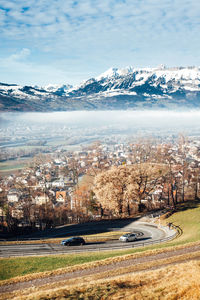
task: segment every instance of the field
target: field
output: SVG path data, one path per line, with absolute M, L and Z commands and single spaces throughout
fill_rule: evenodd
M 4 176 L 15 173 L 16 172 L 19 170 L 24 168 L 27 167 L 29 160 L 27 159 L 18 159 L 20 160 L 15 160 L 3 162 L 0 162 L 0 175 L 3 176 Z
M 168 221 L 173 223 L 178 226 L 183 230 L 183 234 L 178 239 L 175 243 L 177 246 L 177 244 L 181 244 L 198 241 L 200 240 L 200 224 L 199 220 L 200 212 L 200 205 L 198 201 L 196 202 L 188 202 L 180 205 L 178 209 L 178 212 L 172 215 L 168 220 Z
M 184 300 L 189 299 L 195 300 L 200 299 L 200 287 L 199 283 L 200 279 L 200 262 L 191 262 L 180 265 L 176 265 L 158 270 L 147 272 L 142 272 L 138 274 L 131 274 L 115 278 L 110 280 L 106 279 L 98 281 L 92 281 L 88 284 L 84 284 L 70 288 L 68 287 L 55 288 L 51 290 L 40 292 L 39 290 L 32 295 L 21 296 L 21 299 L 68 299 L 72 300 L 81 299 L 92 299 L 96 300 L 105 299 L 124 299 L 141 300 L 145 299 L 150 300 L 155 299 L 162 299 L 175 300 L 180 299 Z
M 59 139 L 53 139 L 49 141 L 48 142 L 45 146 L 17 146 L 15 147 L 15 151 L 25 151 L 38 150 L 43 153 L 51 147 L 61 147 L 66 150 L 72 151 L 79 150 L 81 149 L 80 144 L 74 145 L 69 145 L 67 144 L 65 139 L 61 138 Z M 32 160 L 33 156 L 29 157 L 31 158 L 27 158 L 19 157 L 18 159 L 10 160 L 5 160 L 7 161 L 0 162 L 0 176 L 7 176 L 13 174 L 14 174 L 19 170 L 26 168 Z
M 123 256 L 114 258 L 106 259 L 101 262 L 87 263 L 80 265 L 59 269 L 53 272 L 45 272 L 11 279 L 0 283 L 0 291 L 4 291 L 0 298 L 5 300 L 12 299 L 103 299 L 198 299 L 199 293 L 200 267 L 199 258 L 200 260 L 200 251 L 169 257 L 171 249 L 168 252 L 160 250 L 148 251 L 145 253 Z M 105 265 L 110 263 L 110 266 L 117 265 L 123 265 L 123 258 L 126 267 L 119 267 L 109 270 L 109 265 Z M 136 264 L 132 263 L 127 266 L 126 261 L 132 257 L 135 257 Z M 180 254 L 180 250 L 185 253 L 184 247 L 179 247 L 174 251 Z M 153 261 L 148 260 L 153 255 Z M 142 259 L 143 263 L 136 263 Z

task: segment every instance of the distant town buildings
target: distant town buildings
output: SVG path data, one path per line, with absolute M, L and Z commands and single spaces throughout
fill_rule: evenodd
M 154 149 L 160 149 L 160 156 L 162 156 L 162 162 L 171 166 L 171 170 L 174 182 L 170 189 L 168 184 L 158 182 L 151 193 L 149 193 L 147 197 L 142 199 L 142 203 L 149 209 L 163 206 L 170 202 L 168 198 L 173 188 L 176 193 L 176 186 L 181 183 L 185 190 L 194 189 L 198 191 L 200 183 L 200 141 L 197 139 L 191 139 L 181 146 L 178 142 L 172 143 L 161 142 L 150 146 L 149 151 L 145 150 L 143 153 L 136 143 L 102 143 L 92 144 L 79 151 L 57 151 L 40 158 L 35 157 L 34 163 L 23 169 L 18 173 L 8 175 L 1 178 L 0 183 L 1 204 L 0 211 L 1 222 L 5 221 L 7 213 L 19 224 L 35 224 L 39 227 L 46 222 L 49 216 L 55 219 L 56 224 L 64 222 L 70 222 L 74 220 L 80 220 L 80 215 L 77 210 L 81 210 L 81 214 L 93 218 L 100 215 L 101 206 L 98 211 L 94 209 L 95 197 L 91 198 L 91 194 L 83 190 L 78 192 L 76 197 L 82 197 L 80 201 L 75 200 L 74 193 L 80 186 L 89 184 L 87 180 L 84 184 L 85 176 L 90 177 L 91 182 L 96 174 L 103 170 L 107 170 L 113 166 L 133 165 L 141 160 L 148 160 Z M 159 156 L 155 157 L 151 156 L 151 161 L 156 164 L 159 160 Z

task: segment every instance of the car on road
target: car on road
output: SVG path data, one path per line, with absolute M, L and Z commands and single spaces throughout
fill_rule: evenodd
M 67 246 L 78 245 L 85 245 L 85 240 L 81 237 L 71 237 L 71 238 L 61 241 L 61 245 Z
M 122 235 L 119 239 L 120 241 L 125 242 L 129 242 L 137 240 L 137 235 L 134 233 L 129 233 Z

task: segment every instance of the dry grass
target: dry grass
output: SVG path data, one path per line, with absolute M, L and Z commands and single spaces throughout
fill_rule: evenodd
M 19 299 L 23 300 L 56 299 L 104 299 L 132 299 L 136 300 L 145 299 L 165 299 L 176 300 L 174 299 L 193 300 L 200 299 L 200 262 L 196 261 L 192 261 L 183 264 L 177 265 L 166 266 L 158 270 L 142 272 L 136 274 L 132 273 L 128 275 L 117 276 L 113 274 L 116 277 L 110 278 L 112 274 L 102 274 L 107 276 L 106 277 L 94 276 L 90 276 L 81 280 L 75 280 L 59 283 L 59 289 L 58 284 L 48 285 L 41 288 L 32 288 L 25 291 L 11 294 L 2 295 L 1 299 Z M 110 279 L 105 279 L 108 275 Z
M 120 278 L 112 280 L 105 280 L 80 287 L 69 289 L 64 288 L 40 294 L 35 294 L 34 300 L 41 299 L 52 299 L 74 299 L 132 299 L 136 300 L 145 299 L 169 299 L 173 300 L 178 299 L 200 299 L 200 267 L 199 262 L 193 262 L 191 263 L 187 263 L 183 265 L 170 267 L 160 270 L 152 272 L 147 272 L 136 275 L 133 274 L 128 276 L 124 276 Z M 27 300 L 34 298 L 32 296 L 27 298 Z
M 73 272 L 79 270 L 88 270 L 102 266 L 106 266 L 117 263 L 125 261 L 130 259 L 134 259 L 146 257 L 153 255 L 164 253 L 167 255 L 170 251 L 182 249 L 186 249 L 190 246 L 200 245 L 198 243 L 190 243 L 187 247 L 183 245 L 175 247 L 170 247 L 166 249 L 153 250 L 149 250 L 144 252 L 132 254 L 110 258 L 105 259 L 101 261 L 96 261 L 72 266 L 64 268 L 60 268 L 56 270 L 37 273 L 30 274 L 23 276 L 19 276 L 6 280 L 0 281 L 0 286 L 14 284 L 12 283 L 17 283 L 30 281 L 36 279 L 42 278 L 46 278 L 51 276 L 60 275 Z M 154 267 L 162 266 L 164 264 L 169 264 L 174 263 L 180 261 L 189 260 L 200 257 L 200 250 L 193 253 L 189 253 L 172 257 L 167 258 L 147 263 L 140 263 L 140 264 L 124 268 L 118 268 L 117 270 L 110 272 L 109 271 L 102 275 L 108 277 L 110 276 L 122 274 L 131 272 L 135 271 L 139 271 Z

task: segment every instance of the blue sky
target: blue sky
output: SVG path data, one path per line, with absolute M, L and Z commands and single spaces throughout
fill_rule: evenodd
M 86 79 L 97 76 L 111 67 L 124 67 L 128 66 L 139 67 L 153 67 L 163 64 L 170 66 L 184 66 L 193 65 L 200 66 L 200 0 L 89 0 L 0 0 L 0 82 L 44 85 L 50 83 L 64 83 L 77 84 Z

